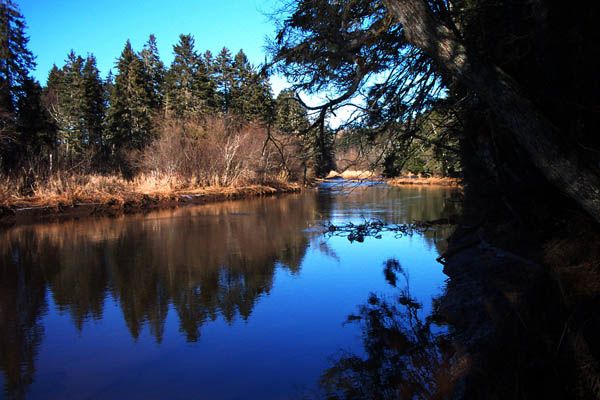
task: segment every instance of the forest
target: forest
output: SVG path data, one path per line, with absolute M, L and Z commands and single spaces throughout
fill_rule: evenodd
M 254 191 L 295 190 L 335 171 L 369 171 L 386 179 L 410 174 L 461 179 L 463 212 L 440 260 L 449 279 L 445 293 L 437 303 L 438 318 L 451 326 L 450 375 L 446 363 L 427 376 L 441 378 L 425 398 L 600 398 L 600 151 L 600 110 L 599 3 L 577 5 L 540 0 L 284 0 L 273 14 L 277 34 L 267 43 L 269 58 L 263 65 L 252 65 L 242 50 L 235 54 L 225 48 L 218 55 L 199 51 L 193 36 L 182 34 L 173 49 L 174 59 L 169 67 L 162 62 L 153 34 L 142 49 L 134 49 L 127 40 L 111 74 L 102 78 L 93 55 L 67 54 L 64 65 L 53 67 L 44 86 L 30 77 L 36 58 L 28 48 L 27 24 L 13 0 L 1 0 L 0 13 L 0 217 L 18 203 L 50 198 L 67 203 L 125 198 L 124 193 L 189 193 L 209 187 L 255 187 Z M 396 398 L 375 384 L 376 378 L 390 373 L 389 351 L 374 352 L 379 371 L 366 370 L 353 364 L 342 365 L 330 375 L 331 398 Z M 274 96 L 268 79 L 276 74 L 289 80 L 291 87 Z M 364 313 L 377 307 L 373 301 Z

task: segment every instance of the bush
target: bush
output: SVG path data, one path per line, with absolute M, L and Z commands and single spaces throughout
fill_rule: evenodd
M 269 134 L 267 127 L 257 123 L 249 123 L 241 124 L 225 118 L 210 118 L 205 120 L 190 120 L 186 121 L 167 119 L 160 126 L 158 138 L 143 151 L 140 158 L 140 168 L 142 172 L 170 176 L 176 176 L 182 179 L 195 181 L 198 185 L 217 186 L 231 186 L 262 182 L 278 177 L 287 176 L 286 167 L 290 152 L 288 148 L 276 150 L 273 140 L 268 140 Z

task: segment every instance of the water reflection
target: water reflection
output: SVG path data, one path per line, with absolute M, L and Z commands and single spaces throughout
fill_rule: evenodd
M 445 398 L 450 380 L 448 353 L 441 350 L 446 346 L 446 338 L 442 329 L 436 325 L 436 310 L 424 317 L 419 312 L 423 306 L 410 294 L 409 277 L 396 259 L 388 259 L 385 264 L 383 270 L 386 279 L 390 285 L 399 289 L 395 295 L 385 299 L 372 293 L 365 304 L 360 306 L 357 314 L 348 316 L 348 322 L 361 324 L 365 357 L 354 354 L 345 354 L 322 374 L 321 383 L 328 399 L 426 399 Z
M 4 374 L 5 392 L 9 397 L 22 398 L 35 378 L 36 359 L 44 340 L 44 318 L 51 305 L 63 315 L 67 315 L 81 335 L 85 336 L 85 325 L 96 323 L 110 324 L 106 315 L 108 299 L 118 305 L 130 336 L 135 342 L 146 327 L 157 345 L 165 339 L 165 323 L 171 310 L 175 310 L 180 332 L 190 344 L 201 340 L 202 326 L 221 317 L 230 325 L 237 320 L 248 321 L 258 303 L 273 290 L 275 270 L 282 269 L 301 278 L 304 258 L 310 245 L 324 256 L 339 262 L 340 258 L 335 244 L 321 241 L 318 227 L 327 220 L 342 221 L 362 217 L 375 217 L 394 223 L 439 218 L 441 214 L 454 212 L 449 191 L 438 191 L 425 194 L 418 189 L 357 188 L 342 197 L 337 191 L 328 189 L 280 198 L 263 198 L 157 212 L 148 215 L 23 226 L 0 232 L 0 368 Z M 438 230 L 427 234 L 427 244 L 432 248 L 443 246 L 439 236 L 446 234 Z

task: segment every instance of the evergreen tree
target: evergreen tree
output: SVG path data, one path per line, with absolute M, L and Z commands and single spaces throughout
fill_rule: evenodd
M 207 50 L 203 55 L 202 60 L 207 69 L 207 72 L 210 79 L 214 78 L 217 72 L 216 67 L 216 61 L 211 51 Z
M 211 51 L 207 49 L 202 57 L 202 61 L 211 87 L 211 91 L 206 94 L 213 97 L 210 100 L 211 108 L 212 113 L 220 113 L 222 108 L 221 105 L 221 98 L 218 92 L 218 70 L 216 60 Z
M 28 47 L 29 38 L 25 34 L 26 25 L 24 19 L 15 3 L 10 0 L 0 0 L 0 106 L 4 112 L 13 113 L 16 111 L 17 103 L 19 99 L 23 94 L 23 88 L 26 82 L 29 78 L 30 71 L 35 68 L 35 59 Z
M 231 112 L 248 121 L 257 120 L 270 123 L 273 113 L 274 106 L 269 83 L 265 77 L 258 74 L 248 60 L 242 49 L 236 55 L 233 62 L 233 86 L 231 90 Z
M 44 89 L 44 98 L 47 108 L 51 108 L 57 103 L 58 99 L 58 91 L 62 82 L 63 78 L 63 71 L 56 66 L 54 63 L 48 75 L 46 87 Z
M 112 72 L 112 68 L 108 73 L 106 78 L 104 79 L 103 83 L 103 87 L 104 95 L 107 100 L 110 100 L 112 93 L 114 89 L 115 78 L 113 73 Z
M 201 117 L 210 112 L 214 112 L 216 107 L 214 83 L 209 79 L 207 67 L 196 51 L 194 38 L 190 35 L 180 35 L 180 40 L 174 47 L 175 57 L 166 78 L 166 104 L 167 112 L 177 118 L 188 118 Z
M 12 140 L 18 140 L 18 109 L 19 105 L 27 95 L 26 88 L 30 83 L 29 73 L 35 66 L 35 58 L 27 46 L 29 40 L 25 33 L 26 25 L 24 19 L 15 3 L 10 0 L 0 0 L 0 159 L 0 165 L 15 163 L 16 159 L 14 152 L 10 152 L 14 157 L 8 157 L 9 149 L 9 143 L 13 143 Z
M 59 90 L 59 109 L 56 115 L 59 128 L 59 138 L 64 145 L 67 156 L 71 159 L 76 156 L 81 155 L 85 144 L 88 140 L 83 113 L 85 98 L 85 91 L 83 82 L 82 71 L 84 62 L 83 57 L 76 55 L 72 50 L 67 58 L 66 63 L 63 69 L 63 81 Z
M 82 72 L 84 95 L 83 109 L 82 111 L 85 124 L 85 128 L 87 132 L 88 144 L 98 152 L 103 146 L 103 123 L 106 111 L 106 98 L 103 84 L 97 65 L 95 57 L 89 54 L 85 61 Z
M 105 104 L 101 81 L 94 56 L 90 55 L 85 60 L 71 51 L 68 56 L 64 67 L 60 70 L 54 66 L 50 72 L 45 95 L 46 106 L 57 128 L 57 139 L 62 152 L 70 161 L 74 161 L 82 157 L 87 150 L 93 147 L 97 150 L 101 143 L 102 123 L 104 116 Z
M 117 63 L 117 73 L 110 97 L 110 106 L 107 118 L 107 138 L 114 152 L 129 148 L 142 149 L 152 138 L 152 129 L 153 99 L 145 78 L 144 64 L 138 55 L 133 51 L 129 39 Z
M 301 103 L 296 100 L 292 90 L 283 90 L 277 97 L 275 101 L 274 125 L 279 132 L 287 136 L 295 138 L 298 148 L 296 153 L 303 171 L 303 178 L 306 182 L 308 168 L 313 167 L 314 162 L 313 158 L 315 141 L 314 138 L 314 130 L 309 130 L 310 126 L 307 110 Z
M 275 102 L 275 113 L 274 123 L 276 128 L 283 134 L 297 137 L 299 147 L 298 152 L 299 158 L 304 169 L 305 179 L 307 168 L 312 168 L 315 174 L 320 177 L 325 176 L 334 168 L 333 147 L 334 141 L 334 133 L 323 124 L 316 127 L 311 127 L 306 108 L 296 99 L 292 90 L 284 90 L 278 96 Z
M 225 46 L 215 59 L 214 65 L 216 89 L 217 91 L 221 111 L 225 114 L 229 113 L 231 106 L 232 91 L 234 86 L 234 82 L 233 59 L 230 51 Z
M 53 122 L 43 103 L 43 91 L 39 83 L 33 79 L 29 78 L 24 82 L 22 89 L 24 94 L 20 97 L 18 104 L 18 130 L 20 134 L 20 144 L 31 153 L 41 156 L 41 151 L 43 147 L 52 147 L 55 142 L 56 127 Z
M 143 49 L 140 53 L 140 56 L 143 62 L 149 88 L 152 95 L 152 106 L 156 111 L 163 107 L 164 99 L 164 93 L 165 67 L 159 55 L 156 37 L 152 34 L 149 38 Z
M 280 92 L 275 101 L 275 127 L 281 132 L 287 135 L 292 135 L 296 136 L 301 135 L 307 130 L 310 125 L 306 108 L 302 106 L 300 102 L 295 99 L 294 92 L 288 89 Z

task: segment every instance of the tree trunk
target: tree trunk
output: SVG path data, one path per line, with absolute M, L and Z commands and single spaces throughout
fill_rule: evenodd
M 536 106 L 523 94 L 514 80 L 499 68 L 468 51 L 454 33 L 437 20 L 429 8 L 425 0 L 383 0 L 389 12 L 402 24 L 407 40 L 430 56 L 439 65 L 475 93 L 488 104 L 497 117 L 512 133 L 517 142 L 525 149 L 534 164 L 551 183 L 574 200 L 600 224 L 600 177 L 580 162 L 575 154 L 560 146 L 558 139 L 558 130 L 538 111 Z

